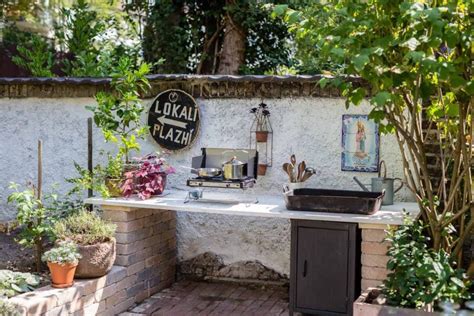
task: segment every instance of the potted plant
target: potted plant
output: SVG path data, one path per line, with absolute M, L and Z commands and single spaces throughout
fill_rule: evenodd
M 362 294 L 354 304 L 354 315 L 359 316 L 399 314 L 422 315 L 435 309 L 448 304 L 461 307 L 465 300 L 470 299 L 469 289 L 470 281 L 462 269 L 455 269 L 453 261 L 447 252 L 442 249 L 437 251 L 429 247 L 430 238 L 425 235 L 427 227 L 420 222 L 411 223 L 407 217 L 405 225 L 387 232 L 387 241 L 391 243 L 388 251 L 389 259 L 386 267 L 391 271 L 381 288 L 370 288 Z
M 167 164 L 165 158 L 154 155 L 149 155 L 139 159 L 140 165 L 139 169 L 130 171 L 125 173 L 125 179 L 122 190 L 125 197 L 129 197 L 133 194 L 137 194 L 140 199 L 147 199 L 154 195 L 161 195 L 166 186 L 167 175 L 175 172 L 174 168 Z
M 110 197 L 118 197 L 122 196 L 122 192 L 121 187 L 123 183 L 124 179 L 123 173 L 124 171 L 124 164 L 121 155 L 114 157 L 109 153 L 107 153 L 107 164 L 103 171 L 98 173 L 103 175 L 104 183 L 108 191 Z
M 271 127 L 269 119 L 270 113 L 268 109 L 266 104 L 262 102 L 258 107 L 253 107 L 250 111 L 255 117 L 252 125 L 255 129 L 256 137 L 256 142 L 266 142 L 268 138 L 268 134 L 271 129 Z
M 72 286 L 75 272 L 78 264 L 78 260 L 81 256 L 78 251 L 76 245 L 70 241 L 64 241 L 58 243 L 55 247 L 45 252 L 42 257 L 42 260 L 46 262 L 51 272 L 52 286 L 56 288 L 66 288 Z
M 121 187 L 124 180 L 124 163 L 122 155 L 114 156 L 101 150 L 100 155 L 106 155 L 107 158 L 105 166 L 98 164 L 90 171 L 84 168 L 77 163 L 74 163 L 75 168 L 79 175 L 79 177 L 66 179 L 67 182 L 74 184 L 74 188 L 69 192 L 77 194 L 86 189 L 92 189 L 92 190 L 100 193 L 103 198 L 116 197 L 122 197 L 122 192 Z
M 114 237 L 116 225 L 108 222 L 99 217 L 96 213 L 88 211 L 84 209 L 72 215 L 57 222 L 54 227 L 53 231 L 57 239 L 61 241 L 70 241 L 74 242 L 81 257 L 79 260 L 76 272 L 76 277 L 81 278 L 89 278 L 100 277 L 108 273 L 112 267 L 114 263 L 116 255 L 116 241 Z

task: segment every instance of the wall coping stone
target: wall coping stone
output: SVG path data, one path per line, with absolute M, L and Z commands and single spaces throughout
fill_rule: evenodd
M 325 75 L 287 75 L 283 76 L 267 75 L 246 75 L 242 76 L 222 75 L 155 74 L 148 76 L 151 86 L 150 92 L 142 97 L 147 98 L 152 97 L 160 92 L 171 88 L 184 90 L 195 97 L 208 98 L 252 98 L 256 97 L 265 98 L 300 97 L 342 97 L 338 89 L 328 86 L 321 88 L 317 83 L 323 78 L 332 78 Z M 97 92 L 109 90 L 111 78 L 84 78 L 62 77 L 43 78 L 37 77 L 2 77 L 0 81 L 0 97 L 13 98 L 37 97 L 44 98 L 89 97 L 94 97 Z M 346 79 L 355 86 L 367 86 L 361 78 L 350 76 Z
M 62 314 L 74 313 L 79 310 L 83 310 L 90 305 L 97 304 L 98 309 L 106 309 L 105 302 L 106 298 L 102 296 L 104 288 L 117 283 L 127 277 L 126 267 L 117 266 L 113 266 L 110 272 L 103 277 L 91 279 L 75 279 L 73 286 L 63 289 L 54 288 L 49 286 L 42 287 L 30 292 L 25 293 L 12 297 L 9 301 L 18 306 L 21 315 L 42 315 L 53 310 L 61 310 Z

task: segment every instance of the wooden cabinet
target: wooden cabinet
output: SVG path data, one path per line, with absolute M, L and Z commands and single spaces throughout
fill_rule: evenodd
M 331 222 L 296 220 L 292 220 L 291 247 L 290 296 L 290 310 L 309 314 L 326 315 L 352 315 L 352 303 L 360 293 L 360 233 L 356 224 Z

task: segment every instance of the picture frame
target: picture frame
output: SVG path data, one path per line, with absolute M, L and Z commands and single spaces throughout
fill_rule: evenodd
M 341 170 L 344 171 L 371 172 L 378 172 L 380 155 L 380 141 L 379 124 L 374 121 L 369 119 L 368 115 L 354 114 L 344 114 L 342 117 L 342 138 L 341 161 Z

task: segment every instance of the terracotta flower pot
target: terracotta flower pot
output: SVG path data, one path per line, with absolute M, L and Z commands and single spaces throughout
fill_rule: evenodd
M 256 131 L 256 141 L 259 142 L 267 142 L 268 136 L 268 131 Z
M 264 176 L 266 174 L 267 166 L 266 164 L 258 164 L 258 175 L 260 176 Z
M 51 286 L 57 288 L 64 288 L 71 287 L 74 282 L 73 282 L 77 264 L 61 264 L 49 262 L 47 264 L 50 270 L 52 282 Z
M 99 243 L 92 245 L 77 245 L 78 251 L 81 255 L 77 268 L 76 275 L 75 273 L 76 278 L 94 278 L 106 275 L 111 269 L 115 261 L 116 255 L 116 241 L 115 238 L 107 242 Z

